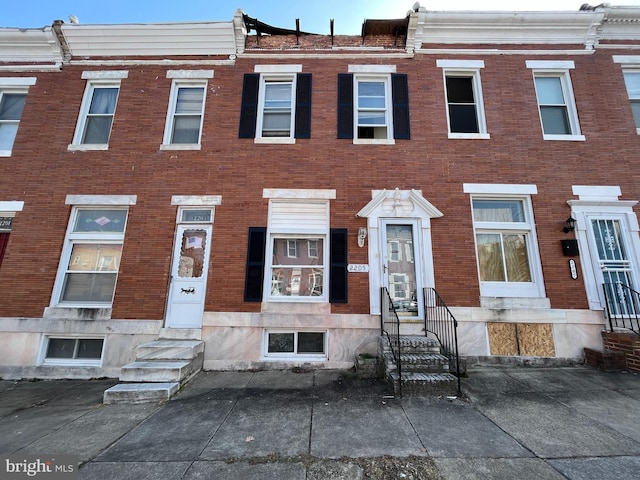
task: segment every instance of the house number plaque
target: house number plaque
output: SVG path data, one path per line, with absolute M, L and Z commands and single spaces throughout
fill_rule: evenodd
M 348 272 L 369 272 L 369 265 L 367 264 L 348 264 L 347 269 Z
M 569 261 L 569 265 L 571 277 L 572 279 L 576 280 L 578 277 L 577 269 L 575 260 L 574 259 L 570 259 Z

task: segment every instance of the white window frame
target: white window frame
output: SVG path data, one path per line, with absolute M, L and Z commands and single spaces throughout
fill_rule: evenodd
M 267 360 L 308 361 L 326 361 L 328 358 L 328 332 L 325 330 L 306 330 L 284 329 L 265 329 L 263 339 L 263 359 Z M 298 341 L 298 335 L 301 333 L 322 333 L 324 337 L 323 353 L 297 353 Z M 294 334 L 294 352 L 268 352 L 269 338 L 270 334 Z
M 623 76 L 627 93 L 629 99 L 630 107 L 632 107 L 632 104 L 638 104 L 640 108 L 640 94 L 633 96 L 630 93 L 626 83 L 627 74 L 632 75 L 636 75 L 640 78 L 640 69 L 623 69 Z M 634 124 L 636 129 L 636 133 L 640 136 L 640 115 L 637 121 L 634 114 L 633 116 L 633 108 L 632 113 L 634 120 Z
M 48 335 L 43 335 L 39 356 L 37 364 L 47 366 L 68 366 L 101 367 L 103 362 L 105 352 L 106 342 L 105 336 L 83 336 L 63 334 L 64 335 L 53 334 Z M 75 340 L 74 351 L 74 357 L 66 359 L 60 358 L 47 357 L 48 346 L 51 339 L 60 340 Z M 80 340 L 101 340 L 102 344 L 101 355 L 99 359 L 77 358 L 77 351 Z
M 66 276 L 71 259 L 74 244 L 101 244 L 124 245 L 124 240 L 128 218 L 128 205 L 136 204 L 136 196 L 77 196 L 69 195 L 66 203 L 73 205 L 67 228 L 58 270 L 52 294 L 50 307 L 75 308 L 111 308 L 113 298 L 108 302 L 75 302 L 63 301 L 62 297 Z M 126 219 L 122 232 L 73 232 L 74 227 L 79 211 L 84 210 L 123 210 L 127 212 Z M 117 268 L 113 295 L 117 284 L 117 277 L 120 267 Z
M 0 101 L 2 98 L 3 94 L 7 93 L 12 94 L 23 94 L 28 95 L 29 86 L 36 84 L 36 77 L 17 77 L 15 78 L 0 78 Z M 13 143 L 15 143 L 15 137 L 10 150 L 0 150 L 0 157 L 7 157 L 11 156 L 13 149 Z M 5 123 L 17 123 L 19 128 L 19 124 L 21 120 L 12 120 Z
M 163 150 L 200 150 L 207 93 L 208 83 L 206 79 L 195 79 L 179 78 L 172 81 L 171 89 L 165 126 L 163 142 L 159 149 Z M 203 88 L 203 96 L 200 113 L 200 122 L 197 143 L 172 143 L 172 139 L 176 114 L 178 94 L 181 88 Z
M 470 204 L 474 233 L 474 244 L 478 277 L 480 288 L 481 297 L 498 297 L 539 298 L 545 297 L 545 292 L 532 204 L 532 195 L 537 193 L 537 187 L 533 185 L 463 184 L 464 193 L 470 194 Z M 496 282 L 485 281 L 481 280 L 480 264 L 477 255 L 478 250 L 477 239 L 478 233 L 501 233 L 504 232 L 526 234 L 527 240 L 527 252 L 531 278 L 531 282 L 510 282 L 506 281 Z M 473 218 L 473 203 L 475 199 L 486 200 L 514 200 L 521 201 L 524 209 L 525 221 L 521 223 L 483 222 L 476 222 Z
M 260 73 L 260 80 L 258 92 L 258 105 L 256 123 L 256 130 L 254 139 L 254 143 L 259 144 L 296 144 L 295 131 L 296 99 L 297 85 L 297 74 L 302 72 L 302 64 L 288 64 L 286 65 L 256 65 L 254 68 L 254 73 Z M 265 104 L 266 85 L 272 82 L 276 83 L 279 82 L 291 83 L 291 104 L 290 127 L 289 136 L 273 137 L 275 136 L 263 136 L 263 128 Z
M 395 144 L 393 132 L 393 120 L 391 83 L 391 79 L 390 75 L 370 74 L 361 73 L 359 74 L 354 74 L 354 98 L 353 102 L 354 108 L 354 144 Z M 360 110 L 366 111 L 366 109 L 361 109 L 359 104 L 358 87 L 360 82 L 364 83 L 371 82 L 381 82 L 384 84 L 385 100 L 384 112 L 385 122 L 384 126 L 377 126 L 363 125 L 363 127 L 371 127 L 375 129 L 386 128 L 386 137 L 376 138 L 371 139 L 358 137 L 358 129 L 359 125 L 358 120 Z M 381 110 L 376 108 L 371 110 Z
M 532 72 L 540 122 L 543 133 L 543 140 L 550 140 L 573 141 L 586 141 L 585 136 L 581 134 L 580 126 L 577 111 L 570 75 L 570 70 L 575 68 L 574 61 L 526 61 L 526 65 Z M 570 134 L 545 134 L 541 110 L 541 105 L 538 99 L 536 78 L 544 78 L 542 77 L 557 78 L 560 80 L 567 116 L 569 122 Z
M 453 139 L 488 139 L 491 137 L 487 131 L 483 96 L 481 84 L 480 71 L 484 66 L 484 61 L 466 60 L 437 60 L 436 63 L 438 67 L 442 68 L 445 105 L 448 129 L 448 138 Z M 452 132 L 448 98 L 447 81 L 447 77 L 460 77 L 471 78 L 473 91 L 474 103 L 476 110 L 476 119 L 478 126 L 478 132 L 472 133 Z

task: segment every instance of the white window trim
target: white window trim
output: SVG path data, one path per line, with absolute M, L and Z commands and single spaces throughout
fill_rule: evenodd
M 188 75 L 182 76 L 179 75 L 170 77 L 168 73 L 176 71 L 169 71 L 166 76 L 172 80 L 164 133 L 163 140 L 159 150 L 201 150 L 201 143 L 208 86 L 208 81 L 204 78 L 194 78 Z M 171 143 L 171 139 L 175 116 L 175 111 L 177 104 L 177 96 L 180 88 L 192 88 L 199 87 L 203 88 L 203 98 L 200 115 L 200 121 L 198 137 L 198 142 L 194 144 Z
M 53 289 L 50 307 L 69 308 L 112 308 L 112 302 L 63 302 L 61 298 L 65 279 L 73 247 L 76 242 L 89 244 L 94 243 L 124 245 L 124 240 L 128 218 L 129 208 L 125 205 L 115 205 L 111 204 L 99 205 L 86 203 L 83 205 L 75 205 L 72 209 L 68 223 L 58 269 Z M 127 222 L 124 227 L 123 232 L 119 233 L 77 233 L 73 232 L 75 221 L 79 210 L 86 209 L 84 207 L 94 209 L 104 208 L 107 209 L 119 209 L 127 211 Z
M 70 334 L 48 334 L 42 336 L 41 345 L 36 364 L 46 366 L 72 366 L 97 367 L 101 367 L 103 362 L 106 344 L 106 340 L 105 336 L 98 335 L 96 336 L 85 336 Z M 100 359 L 86 359 L 82 358 L 70 359 L 61 359 L 47 358 L 46 356 L 50 339 L 57 339 L 88 340 L 103 340 L 101 356 Z
M 393 110 L 391 84 L 391 80 L 390 73 L 378 72 L 373 69 L 375 73 L 373 73 L 369 70 L 365 73 L 354 73 L 353 78 L 353 109 L 354 113 L 353 118 L 353 144 L 367 144 L 390 145 L 395 145 L 393 126 Z M 366 139 L 358 138 L 358 111 L 359 107 L 358 96 L 358 81 L 383 81 L 385 88 L 385 124 L 387 132 L 387 138 L 381 139 Z M 379 70 L 386 70 L 384 69 L 376 69 Z
M 254 139 L 254 143 L 259 144 L 296 144 L 295 133 L 296 95 L 297 89 L 297 74 L 290 69 L 285 72 L 278 69 L 270 69 L 270 72 L 261 74 L 260 78 L 256 124 L 256 131 Z M 285 137 L 263 137 L 262 134 L 266 89 L 266 84 L 274 81 L 291 82 L 291 105 L 290 128 L 289 136 Z M 285 68 L 290 66 L 281 66 Z
M 504 185 L 502 191 L 497 184 L 492 190 L 487 184 L 464 184 L 464 193 L 470 193 L 470 203 L 474 234 L 474 247 L 476 259 L 476 265 L 481 297 L 488 297 L 545 298 L 545 290 L 533 211 L 532 200 L 530 194 L 514 193 L 519 190 L 524 191 L 538 190 L 531 185 Z M 487 282 L 480 279 L 480 267 L 477 256 L 477 231 L 502 231 L 507 230 L 526 234 L 528 238 L 528 257 L 532 282 Z M 479 226 L 473 218 L 473 199 L 502 200 L 521 200 L 523 204 L 526 222 L 507 226 L 503 223 L 495 224 L 488 223 Z
M 310 330 L 286 329 L 265 329 L 263 337 L 262 356 L 264 360 L 295 361 L 299 361 L 303 360 L 308 361 L 324 361 L 328 360 L 328 339 L 329 333 L 325 330 L 318 330 L 314 329 Z M 324 353 L 320 354 L 316 353 L 272 353 L 268 352 L 268 346 L 269 334 L 273 333 L 277 334 L 282 333 L 290 333 L 294 334 L 294 350 L 297 350 L 298 338 L 298 333 L 324 333 Z
M 36 77 L 26 77 L 24 78 L 0 78 L 0 92 L 25 94 L 28 95 L 29 86 L 36 84 Z M 10 150 L 0 150 L 0 157 L 11 157 L 13 148 Z M 17 121 L 18 125 L 18 129 L 22 119 Z
M 581 133 L 576 104 L 570 74 L 570 70 L 576 67 L 573 61 L 526 61 L 526 65 L 532 72 L 540 123 L 543 133 L 543 140 L 576 141 L 584 141 L 587 139 Z M 565 101 L 570 127 L 572 133 L 567 135 L 561 134 L 545 134 L 537 92 L 536 81 L 536 77 L 546 77 L 558 77 L 561 82 L 562 91 Z
M 121 78 L 127 78 L 126 76 L 108 75 L 98 75 L 104 73 L 111 73 L 109 72 L 83 72 L 83 79 L 88 79 L 84 93 L 72 143 L 68 145 L 68 151 L 93 151 L 108 150 L 108 143 L 104 144 L 85 144 L 81 143 L 87 122 L 87 117 L 93 98 L 93 93 L 96 88 L 118 88 L 118 94 L 112 118 L 111 127 L 109 133 L 109 141 L 115 119 L 121 87 Z M 90 75 L 84 76 L 88 73 L 97 75 Z
M 443 80 L 445 107 L 448 130 L 448 138 L 453 139 L 490 139 L 490 135 L 487 131 L 486 120 L 480 74 L 480 69 L 484 68 L 484 61 L 480 60 L 436 60 L 437 66 L 443 69 Z M 476 108 L 476 115 L 479 133 L 465 133 L 451 132 L 451 127 L 447 97 L 446 79 L 448 75 L 453 76 L 458 76 L 471 77 L 475 104 Z
M 629 99 L 629 106 L 631 109 L 632 100 L 640 101 L 640 96 L 636 97 L 631 97 L 628 90 L 626 88 L 626 80 L 624 80 L 624 75 L 627 73 L 631 73 L 635 74 L 640 75 L 640 63 L 633 65 L 627 65 L 622 69 L 623 76 L 623 80 L 625 83 L 625 90 L 627 94 L 627 98 Z M 640 136 L 640 127 L 636 125 L 636 134 Z M 635 117 L 634 119 L 634 127 L 635 125 Z M 633 118 L 633 112 L 632 115 Z

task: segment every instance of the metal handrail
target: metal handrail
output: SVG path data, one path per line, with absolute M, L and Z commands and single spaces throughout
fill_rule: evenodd
M 457 329 L 459 324 L 441 297 L 434 288 L 423 288 L 424 308 L 424 323 L 425 335 L 432 334 L 441 346 L 442 354 L 448 358 L 450 368 L 454 369 L 454 373 L 457 378 L 457 392 L 459 397 L 461 394 L 461 379 Z
M 637 292 L 627 285 L 619 282 L 613 283 L 604 283 L 603 286 L 606 308 L 606 312 L 609 322 L 610 331 L 614 331 L 615 328 L 621 328 L 630 330 L 635 333 L 640 335 L 640 292 Z
M 402 371 L 401 362 L 400 321 L 387 287 L 381 287 L 381 335 L 387 337 L 391 352 L 397 369 L 398 377 L 398 395 L 402 397 Z

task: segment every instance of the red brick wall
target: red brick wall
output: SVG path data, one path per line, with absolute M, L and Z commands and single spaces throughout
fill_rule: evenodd
M 166 69 L 198 69 L 194 66 L 128 66 L 129 78 L 123 79 L 108 151 L 70 152 L 66 146 L 71 143 L 86 82 L 80 78 L 83 70 L 102 70 L 94 67 L 65 66 L 61 72 L 37 73 L 38 81 L 30 89 L 12 157 L 0 159 L 0 200 L 24 200 L 24 211 L 18 213 L 0 271 L 0 316 L 39 317 L 49 303 L 70 211 L 64 201 L 67 194 L 138 195 L 137 205 L 131 206 L 112 318 L 163 318 L 177 208 L 170 206 L 171 195 L 222 195 L 222 205 L 216 208 L 206 309 L 218 311 L 259 311 L 260 305 L 243 301 L 248 226 L 266 226 L 268 201 L 262 198 L 263 188 L 336 188 L 337 198 L 331 202 L 331 227 L 349 228 L 349 263 L 368 263 L 367 248 L 357 248 L 357 229 L 367 223 L 354 215 L 371 200 L 371 189 L 417 189 L 445 215 L 431 221 L 436 288 L 450 306 L 479 306 L 479 292 L 469 196 L 463 193 L 462 183 L 524 183 L 538 185 L 533 205 L 546 290 L 553 308 L 588 308 L 580 268 L 578 281 L 572 280 L 559 240 L 574 236 L 562 232 L 572 185 L 621 185 L 624 200 L 640 200 L 640 184 L 633 174 L 639 144 L 620 67 L 612 62 L 612 55 L 630 51 L 603 50 L 591 55 L 509 55 L 473 56 L 486 62 L 481 77 L 489 140 L 448 140 L 442 70 L 436 67 L 436 59 L 461 57 L 431 54 L 410 59 L 294 58 L 286 63 L 300 63 L 313 77 L 312 137 L 292 145 L 255 145 L 252 139 L 237 139 L 243 74 L 254 70 L 254 64 L 283 63 L 287 60 L 239 58 L 234 66 L 214 66 L 215 76 L 209 79 L 201 151 L 160 151 L 171 84 Z M 353 145 L 351 140 L 336 140 L 337 73 L 347 73 L 349 64 L 396 64 L 398 73 L 408 73 L 411 117 L 411 140 L 389 145 Z M 575 60 L 571 75 L 584 142 L 543 141 L 532 75 L 524 60 Z M 333 305 L 334 313 L 368 313 L 368 276 L 349 273 L 349 304 Z M 3 70 L 1 76 L 15 76 Z
M 626 355 L 626 362 L 628 370 L 638 372 L 640 372 L 640 335 L 629 332 L 603 332 L 602 334 L 605 352 L 622 353 Z

